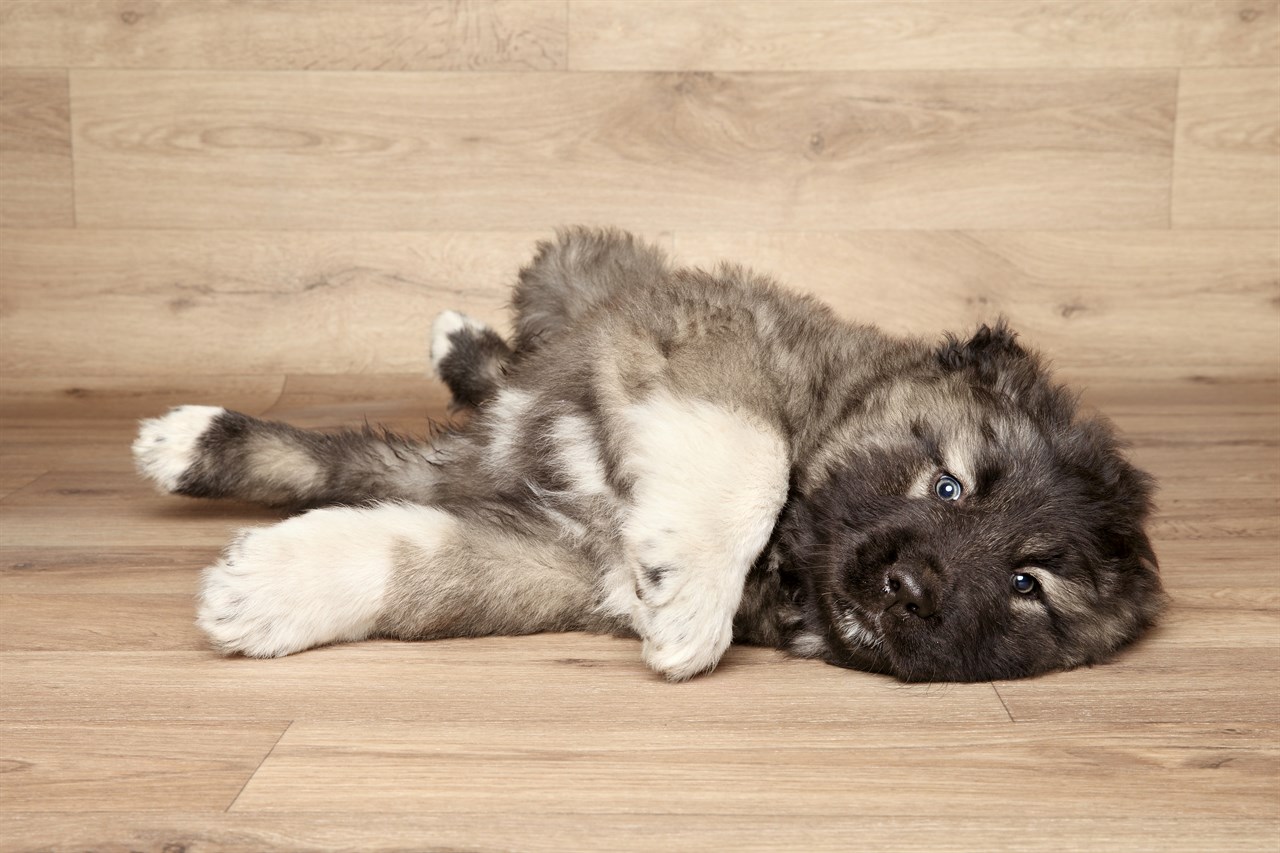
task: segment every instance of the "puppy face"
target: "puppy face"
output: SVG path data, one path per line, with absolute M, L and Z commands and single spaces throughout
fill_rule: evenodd
M 799 502 L 786 534 L 808 581 L 809 624 L 822 634 L 831 662 L 891 674 L 908 681 L 968 681 L 1017 677 L 1104 660 L 1153 621 L 1163 602 L 1155 562 L 1143 525 L 1150 509 L 1150 479 L 1123 460 L 1111 429 L 1101 421 L 1077 418 L 1073 397 L 1047 381 L 1036 360 L 1019 348 L 1006 328 L 984 329 L 966 344 L 949 340 L 919 372 L 872 391 L 813 489 Z

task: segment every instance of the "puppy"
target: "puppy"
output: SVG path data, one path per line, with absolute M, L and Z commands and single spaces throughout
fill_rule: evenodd
M 432 330 L 431 361 L 458 403 L 476 409 L 465 426 L 443 429 L 425 442 L 373 430 L 322 435 L 212 407 L 185 406 L 143 423 L 133 449 L 140 472 L 170 494 L 246 500 L 307 511 L 277 525 L 242 532 L 202 577 L 197 623 L 221 652 L 266 658 L 369 637 L 419 639 L 555 631 L 609 632 L 640 637 L 647 665 L 673 681 L 713 669 L 732 641 L 777 647 L 796 655 L 912 681 L 969 681 L 1020 677 L 1104 661 L 1155 621 L 1164 600 L 1145 526 L 1151 507 L 1152 480 L 1126 461 L 1107 422 L 1078 413 L 1076 401 L 1002 323 L 937 343 L 887 336 L 740 267 L 674 269 L 658 249 L 619 232 L 573 229 L 542 245 L 515 285 L 513 340 L 457 313 L 442 313 Z

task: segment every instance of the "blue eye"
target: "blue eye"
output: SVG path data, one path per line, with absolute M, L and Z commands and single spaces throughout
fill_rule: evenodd
M 1021 594 L 1026 595 L 1034 592 L 1037 587 L 1037 581 L 1032 575 L 1024 573 L 1015 573 L 1012 578 L 1012 584 L 1015 591 Z
M 935 483 L 934 490 L 936 496 L 943 500 L 952 501 L 959 499 L 963 492 L 963 488 L 958 480 L 948 474 L 942 474 Z

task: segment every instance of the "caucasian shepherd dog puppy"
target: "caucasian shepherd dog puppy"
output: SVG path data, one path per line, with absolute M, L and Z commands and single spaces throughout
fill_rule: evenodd
M 426 443 L 372 429 L 323 435 L 213 407 L 185 406 L 143 424 L 133 449 L 140 471 L 169 493 L 245 500 L 309 511 L 274 526 L 244 531 L 203 575 L 197 621 L 219 651 L 265 657 L 370 637 L 414 639 L 579 630 L 639 635 L 648 666 L 674 681 L 711 670 L 734 640 L 911 681 L 967 681 L 1021 677 L 1103 661 L 1153 623 L 1164 599 L 1145 525 L 1151 508 L 1151 480 L 1127 462 L 1108 423 L 1087 415 L 1003 323 L 939 343 L 889 337 L 742 268 L 674 269 L 659 250 L 623 233 L 577 229 L 542 244 L 514 287 L 514 339 L 451 311 L 433 329 L 432 362 L 458 403 L 476 409 L 466 426 L 441 430 Z

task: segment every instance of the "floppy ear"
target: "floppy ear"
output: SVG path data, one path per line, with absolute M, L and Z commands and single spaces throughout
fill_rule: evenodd
M 1017 343 L 1017 334 L 1009 328 L 1005 319 L 1000 317 L 993 326 L 983 325 L 966 341 L 962 342 L 954 335 L 948 334 L 936 353 L 939 364 L 945 369 L 951 371 L 972 370 L 985 384 L 993 384 L 1002 370 L 1020 362 L 1033 360 L 1029 353 Z
M 1017 335 L 1001 317 L 993 326 L 983 325 L 967 340 L 962 342 L 953 335 L 948 334 L 936 352 L 937 362 L 945 373 L 964 373 L 977 385 L 1009 398 L 1039 419 L 1058 426 L 1070 425 L 1077 409 L 1077 395 L 1064 386 L 1054 383 L 1036 354 L 1023 348 L 1017 341 Z

